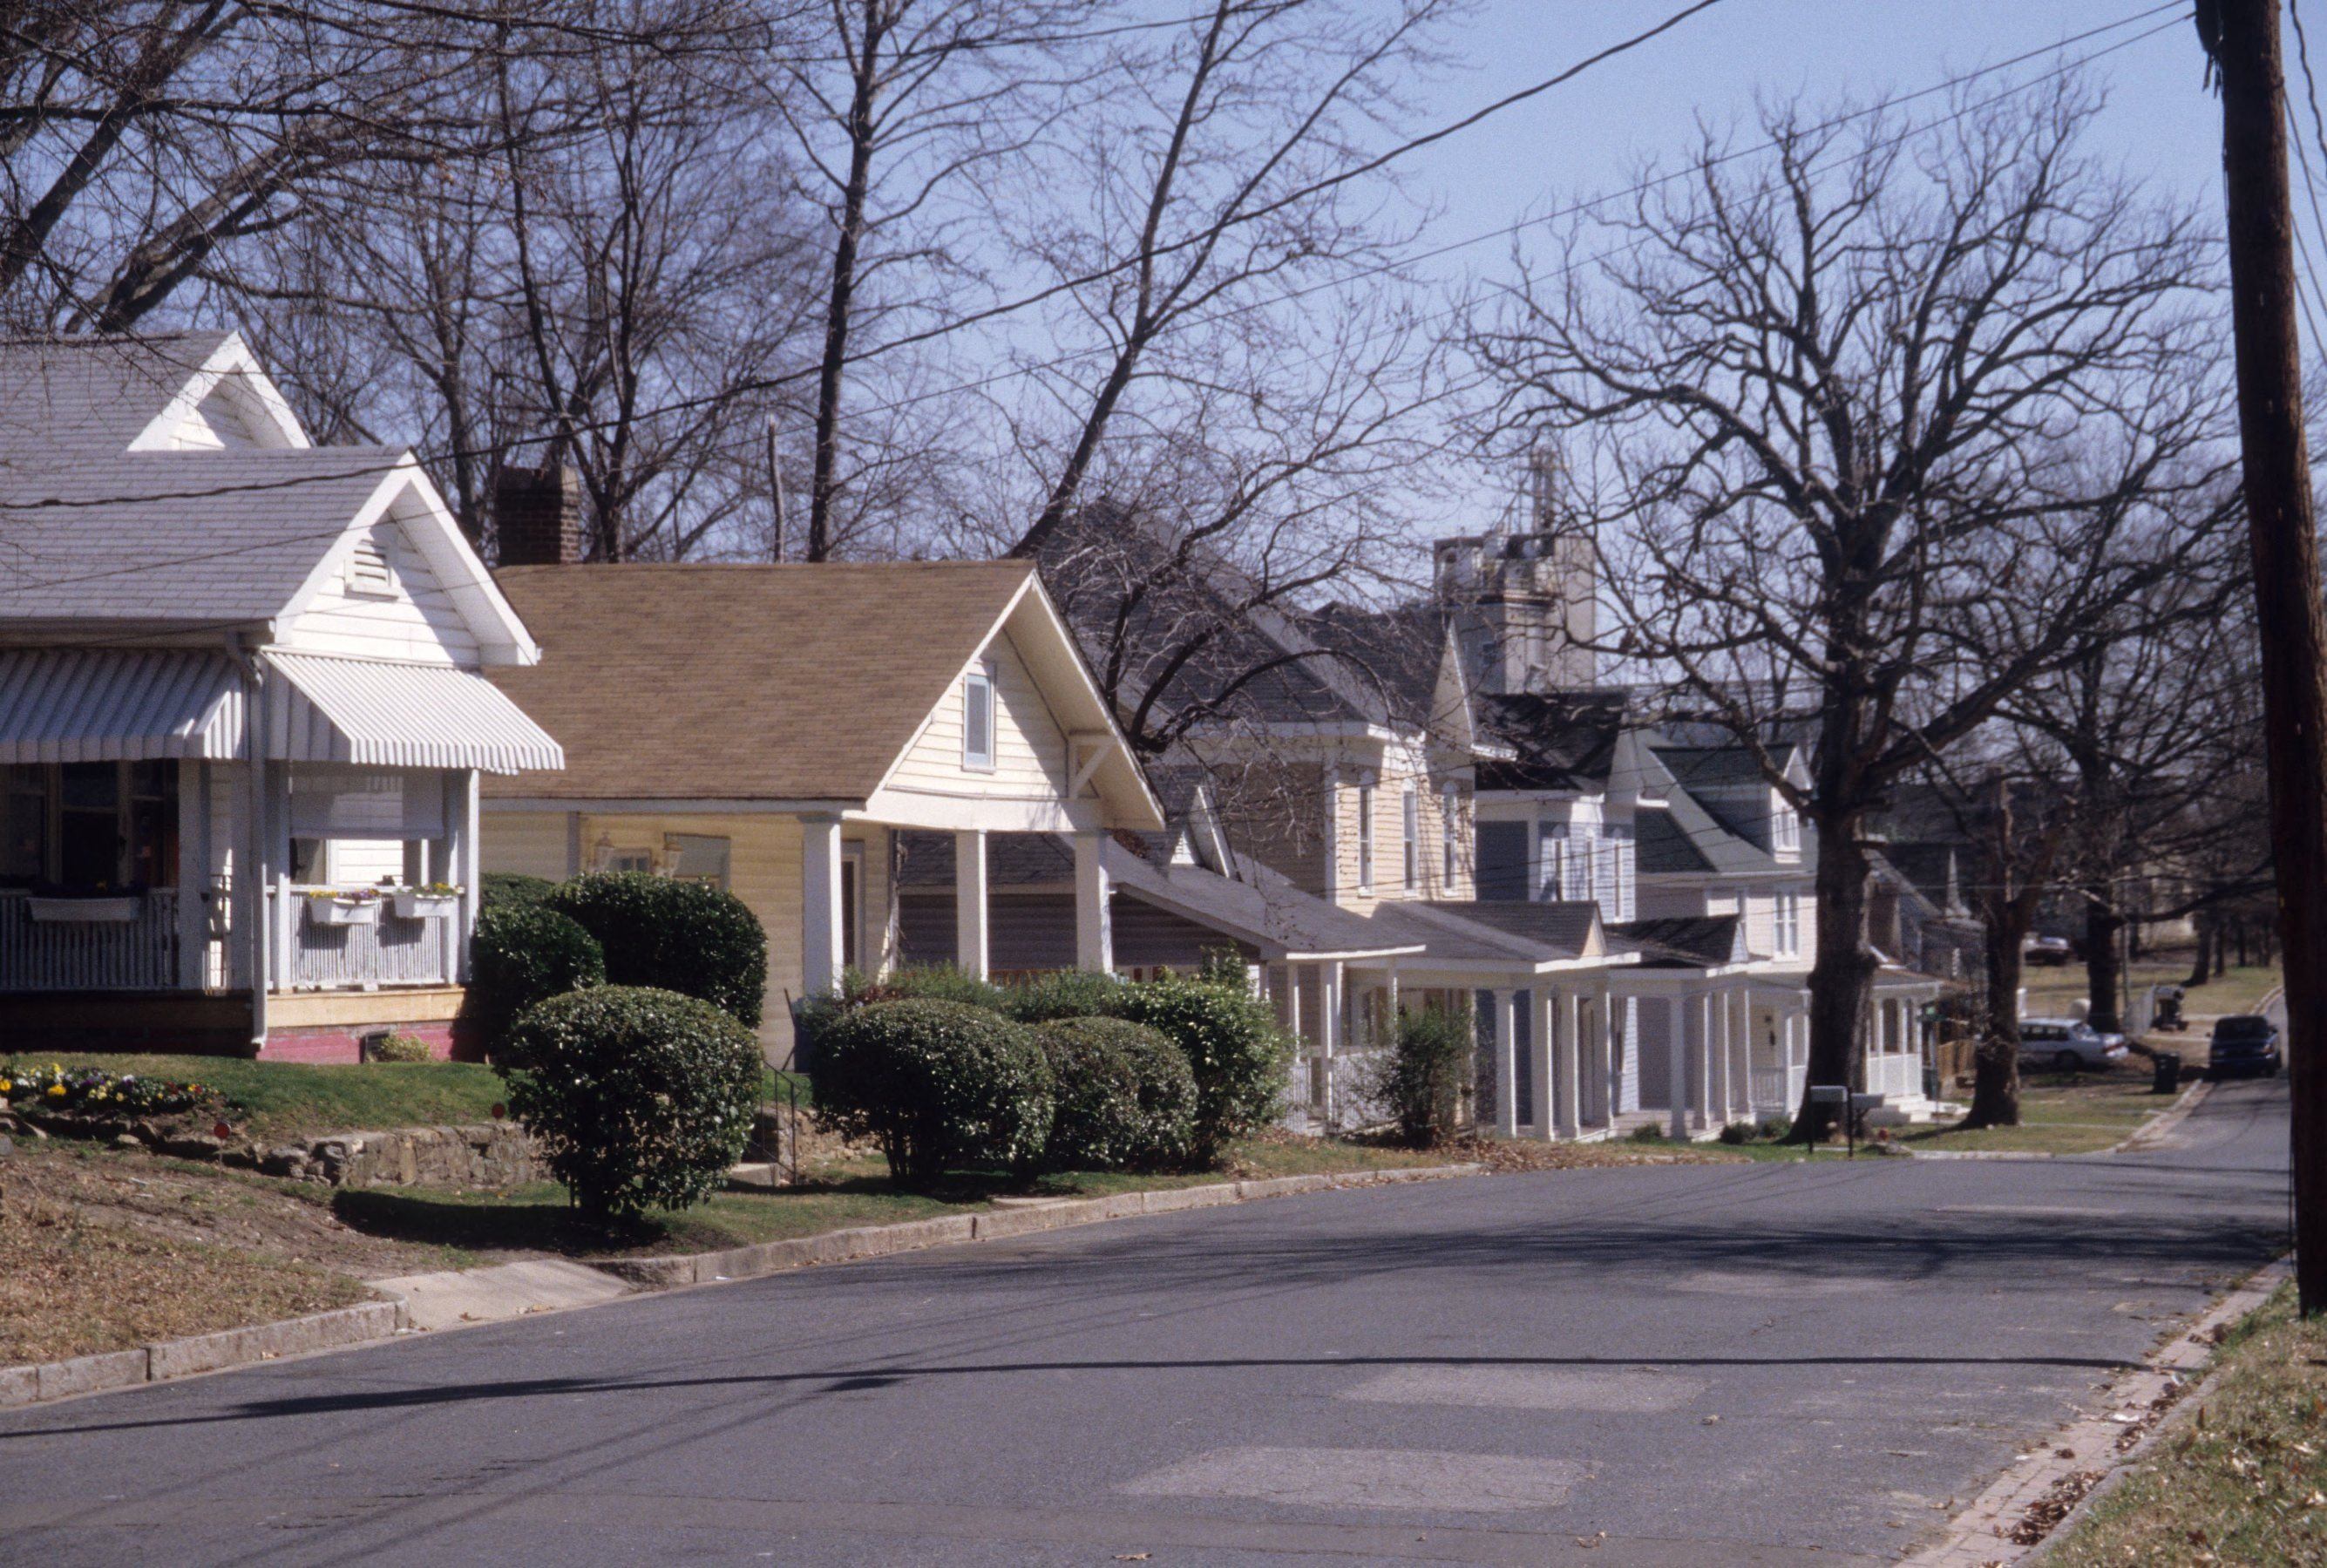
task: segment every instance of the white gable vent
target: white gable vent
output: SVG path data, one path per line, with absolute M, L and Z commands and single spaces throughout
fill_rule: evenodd
M 362 537 L 356 540 L 348 560 L 347 586 L 350 593 L 371 596 L 392 596 L 396 590 L 389 552 L 380 540 L 371 537 Z

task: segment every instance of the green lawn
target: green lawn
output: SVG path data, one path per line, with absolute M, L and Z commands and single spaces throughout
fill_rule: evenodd
M 331 1199 L 337 1217 L 361 1232 L 481 1254 L 520 1249 L 603 1255 L 709 1250 L 850 1227 L 986 1210 L 995 1196 L 1008 1194 L 1087 1197 L 1291 1174 L 1344 1173 L 1450 1162 L 1455 1156 L 1350 1143 L 1259 1138 L 1233 1145 L 1224 1171 L 1189 1173 L 1059 1172 L 1038 1177 L 1031 1185 L 998 1175 L 960 1172 L 937 1193 L 909 1193 L 894 1190 L 878 1156 L 827 1163 L 804 1186 L 764 1191 L 722 1191 L 694 1209 L 648 1215 L 634 1230 L 611 1237 L 576 1223 L 563 1186 L 548 1181 L 499 1193 L 414 1188 L 340 1191 Z
M 215 1087 L 239 1107 L 238 1125 L 249 1137 L 263 1143 L 290 1141 L 331 1132 L 490 1121 L 492 1106 L 506 1097 L 500 1078 L 481 1065 L 444 1062 L 399 1064 L 314 1065 L 192 1055 L 44 1054 L 14 1059 L 33 1065 L 87 1066 L 115 1073 L 197 1082 Z
M 2211 1015 L 2255 1011 L 2264 996 L 2282 983 L 2277 966 L 2251 966 L 2229 967 L 2221 976 L 2188 990 L 2184 1004 L 2187 1013 Z M 2080 964 L 2058 967 L 2023 967 L 2023 984 L 2027 994 L 2027 1017 L 2070 1016 L 2073 1004 L 2088 997 L 2086 971 Z M 2187 977 L 2191 961 L 2188 954 L 2140 961 L 2132 967 L 2131 988 L 2136 994 L 2154 985 L 2181 985 Z M 2171 1042 L 2170 1033 L 2160 1038 Z
M 2128 1563 L 2327 1563 L 2327 1320 L 2296 1321 L 2290 1284 L 2230 1333 L 2216 1355 L 2200 1415 L 2183 1420 L 2085 1519 L 2056 1543 L 2046 1561 L 2063 1568 L 2095 1568 Z
M 2041 1152 L 2065 1154 L 2093 1153 L 2111 1147 L 2136 1131 L 2151 1116 L 2171 1107 L 2175 1097 L 2152 1094 L 2147 1062 L 2137 1062 L 2109 1072 L 2070 1075 L 2038 1072 L 2023 1077 L 2020 1126 L 1957 1132 L 1950 1124 L 1906 1129 L 1895 1134 L 1910 1148 L 1923 1151 Z

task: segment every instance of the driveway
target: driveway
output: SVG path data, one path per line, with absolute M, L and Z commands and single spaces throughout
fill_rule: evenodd
M 0 1562 L 335 1563 L 367 1561 L 1180 1563 L 1354 1560 L 1598 1564 L 1888 1561 L 2183 1315 L 2282 1246 L 2285 1229 L 2285 1088 L 2277 1082 L 2222 1086 L 2160 1151 L 2123 1159 L 1649 1168 L 1569 1171 L 1314 1195 L 795 1274 L 0 1416 Z

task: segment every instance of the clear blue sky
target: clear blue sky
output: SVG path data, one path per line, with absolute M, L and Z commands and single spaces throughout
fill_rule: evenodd
M 2057 51 L 2064 39 L 2153 11 L 2156 0 L 1724 0 L 1677 29 L 1416 156 L 1405 166 L 1408 194 L 1438 209 L 1426 241 L 1439 244 L 1492 230 L 1554 206 L 1631 183 L 1643 158 L 1675 159 L 1694 145 L 1699 116 L 1717 126 L 1750 126 L 1756 91 L 1819 103 L 1905 94 L 2035 50 L 2047 52 L 1980 83 L 1984 94 L 2105 50 L 2085 70 L 2108 95 L 2089 146 L 2161 193 L 2180 195 L 2220 214 L 2219 107 L 2201 83 L 2201 54 L 2183 4 Z M 1476 14 L 1448 40 L 1458 61 L 1418 93 L 1424 125 L 1444 124 L 1668 17 L 1683 0 L 1479 0 Z M 1507 271 L 1510 239 L 1491 238 L 1436 262 L 1449 280 Z M 1499 502 L 1491 493 L 1462 508 L 1464 527 L 1483 526 Z M 2327 4 L 2314 27 L 2327 72 Z

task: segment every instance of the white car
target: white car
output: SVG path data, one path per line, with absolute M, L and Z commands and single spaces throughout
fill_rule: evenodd
M 2023 947 L 2023 963 L 2031 966 L 2066 966 L 2075 957 L 2072 944 L 2066 938 L 2055 936 L 2030 937 Z
M 2126 1058 L 2127 1049 L 2123 1036 L 2095 1031 L 2085 1021 L 2067 1019 L 2029 1019 L 2022 1021 L 2019 1030 L 2020 1050 L 2023 1061 L 2040 1064 L 2065 1072 L 2107 1068 Z

